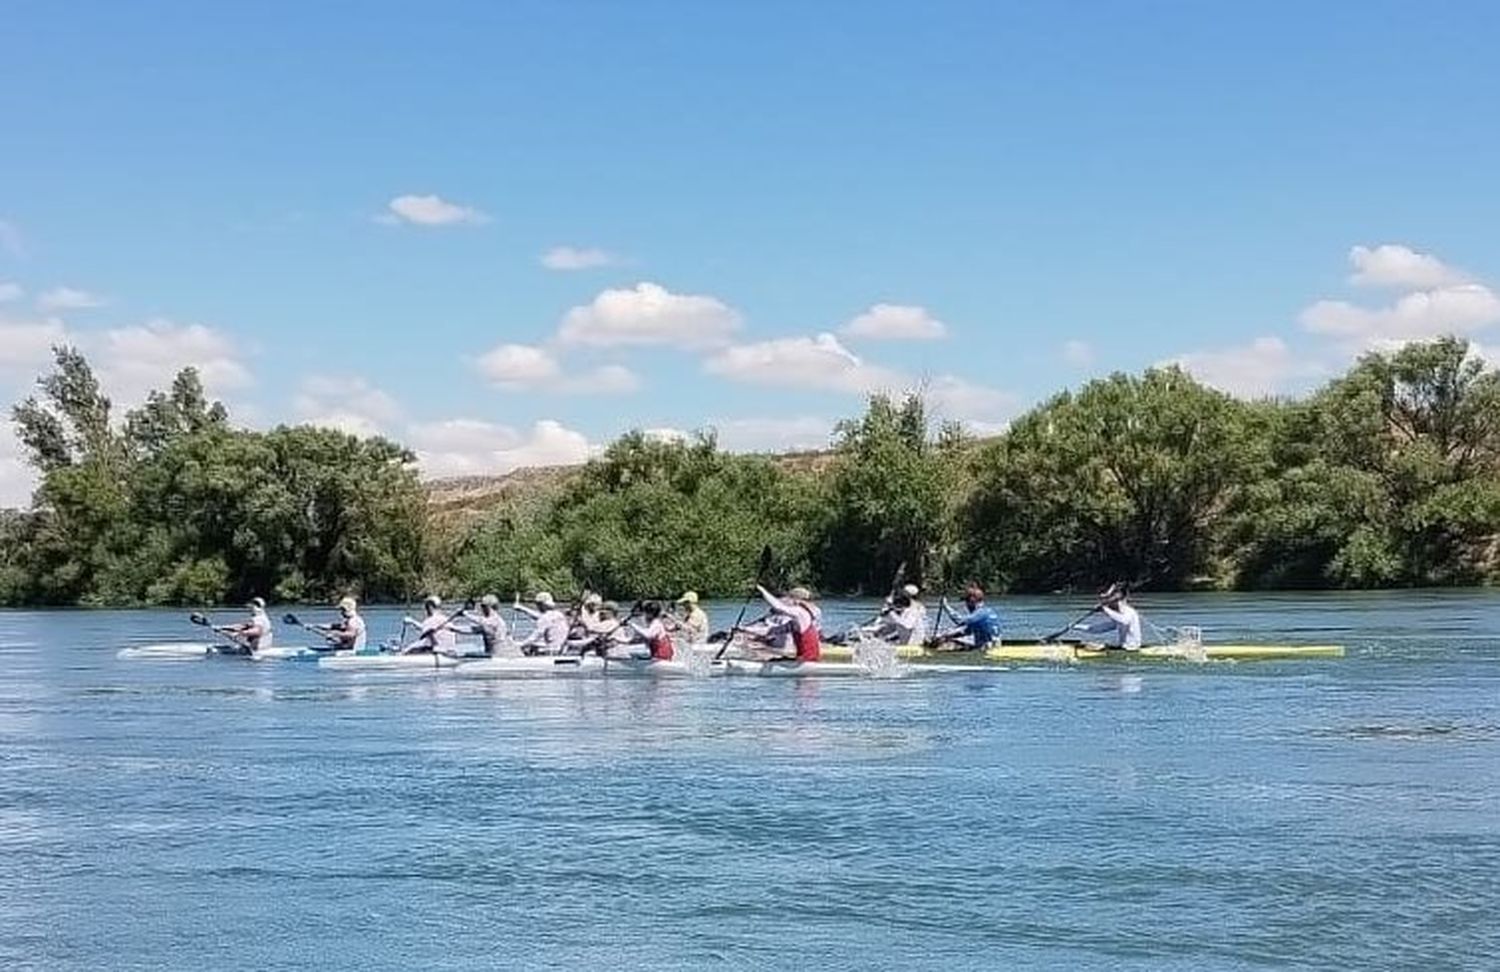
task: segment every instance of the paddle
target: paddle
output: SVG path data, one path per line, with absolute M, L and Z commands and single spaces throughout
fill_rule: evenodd
M 733 637 L 742 624 L 748 608 L 758 595 L 758 591 L 753 590 L 743 603 L 735 622 L 728 631 L 722 645 L 715 656 L 715 660 L 721 660 L 731 644 Z M 757 589 L 771 568 L 773 559 L 772 547 L 768 544 L 762 547 L 757 572 L 755 585 Z
M 1096 613 L 1100 611 L 1103 606 L 1103 602 L 1099 601 L 1091 609 L 1067 625 L 1055 632 L 1046 636 L 1042 639 L 1042 643 L 1051 643 Z M 1122 586 L 1117 582 L 1111 588 L 1116 588 Z
M 211 619 L 200 613 L 194 612 L 189 615 L 189 621 L 195 625 L 206 627 L 227 640 L 243 653 L 249 653 L 250 649 L 227 632 L 212 623 Z
M 928 640 L 929 645 L 935 643 L 937 639 L 937 631 L 945 613 L 949 613 L 946 598 L 946 594 L 942 594 L 937 608 L 934 612 Z M 945 591 L 951 572 L 951 558 L 945 555 L 939 563 L 938 591 Z

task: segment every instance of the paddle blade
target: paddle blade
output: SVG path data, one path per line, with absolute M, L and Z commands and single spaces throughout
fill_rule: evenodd
M 294 614 L 289 613 L 284 615 L 282 620 L 284 624 L 291 626 L 299 627 L 303 626 L 298 617 Z
M 193 624 L 207 627 L 211 626 L 210 620 L 204 615 L 195 612 L 189 615 L 189 621 Z

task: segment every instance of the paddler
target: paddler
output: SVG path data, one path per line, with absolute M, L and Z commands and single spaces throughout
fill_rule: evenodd
M 967 613 L 960 614 L 952 609 L 945 598 L 940 602 L 939 613 L 950 615 L 955 626 L 938 634 L 933 644 L 934 648 L 953 650 L 978 650 L 987 648 L 999 642 L 1001 633 L 1001 621 L 997 612 L 985 603 L 985 593 L 978 584 L 969 584 L 962 599 Z
M 710 626 L 709 618 L 699 605 L 699 597 L 696 591 L 689 590 L 683 593 L 676 602 L 683 615 L 678 619 L 672 619 L 674 626 L 683 632 L 689 642 L 693 644 L 707 643 Z
M 356 600 L 351 596 L 346 596 L 339 601 L 337 606 L 340 616 L 339 621 L 327 626 L 319 625 L 315 626 L 323 635 L 333 649 L 360 652 L 367 650 L 367 638 L 365 621 L 358 613 Z
M 663 612 L 660 604 L 653 601 L 641 605 L 641 612 L 647 623 L 643 626 L 627 620 L 627 625 L 636 637 L 638 644 L 642 644 L 647 649 L 649 658 L 658 661 L 670 661 L 674 656 L 674 645 L 663 621 Z
M 251 652 L 272 647 L 274 638 L 274 633 L 271 621 L 266 611 L 266 602 L 262 597 L 254 596 L 245 604 L 251 613 L 248 621 L 215 628 L 215 630 L 230 637 L 246 652 Z
M 622 623 L 618 617 L 618 606 L 612 602 L 605 602 L 597 593 L 590 593 L 583 597 L 575 623 L 570 629 L 567 644 L 568 651 L 580 654 L 596 651 L 602 655 L 607 647 L 621 631 Z
M 459 633 L 479 636 L 486 654 L 492 657 L 497 655 L 508 638 L 508 628 L 501 613 L 499 597 L 493 594 L 486 594 L 479 601 L 477 615 L 467 615 L 465 620 L 450 620 L 448 628 Z
M 1095 612 L 1103 614 L 1103 618 L 1091 622 L 1086 621 L 1075 624 L 1074 629 L 1088 634 L 1104 636 L 1100 642 L 1106 647 L 1137 651 L 1142 645 L 1142 620 L 1135 608 L 1128 603 L 1128 590 L 1118 582 L 1112 584 L 1100 594 Z
M 535 623 L 533 631 L 518 645 L 523 654 L 560 654 L 567 644 L 571 625 L 565 613 L 559 609 L 550 592 L 542 591 L 533 596 L 533 608 L 522 604 L 518 601 L 514 605 L 515 609 L 533 619 Z
M 441 610 L 442 601 L 436 594 L 429 594 L 424 600 L 424 619 L 418 620 L 407 616 L 403 622 L 417 629 L 417 635 L 400 650 L 404 654 L 436 653 L 452 653 L 456 646 L 456 635 L 449 625 L 450 617 Z
M 925 619 L 926 615 L 925 607 L 915 599 L 920 590 L 914 585 L 908 584 L 892 597 L 873 625 L 862 630 L 880 640 L 895 645 L 919 645 L 926 629 Z
M 773 628 L 772 637 L 779 637 L 781 657 L 802 662 L 817 662 L 821 656 L 821 612 L 813 601 L 811 593 L 806 587 L 797 586 L 789 590 L 785 599 L 776 597 L 763 586 L 757 585 L 757 590 L 780 623 Z

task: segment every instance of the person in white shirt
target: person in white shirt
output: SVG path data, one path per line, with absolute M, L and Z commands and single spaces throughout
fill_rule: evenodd
M 266 603 L 263 598 L 257 596 L 250 599 L 246 606 L 251 612 L 250 618 L 242 623 L 220 627 L 216 630 L 231 637 L 244 651 L 251 652 L 272 647 L 274 639 L 273 627 L 266 610 Z
M 358 613 L 356 600 L 352 597 L 346 596 L 339 601 L 338 606 L 340 620 L 332 625 L 319 625 L 313 626 L 322 633 L 332 649 L 359 652 L 367 651 L 367 632 L 364 620 Z
M 450 628 L 460 633 L 479 636 L 486 654 L 492 657 L 498 655 L 508 638 L 508 628 L 500 610 L 500 601 L 496 595 L 487 594 L 480 599 L 478 607 L 479 611 L 478 615 L 466 615 L 466 623 L 452 620 L 448 623 Z
M 435 595 L 428 595 L 424 600 L 424 618 L 419 620 L 407 616 L 403 622 L 418 629 L 416 636 L 402 647 L 402 653 L 411 654 L 431 652 L 452 653 L 456 645 L 456 634 L 449 626 L 449 616 L 441 610 L 442 599 Z
M 1080 622 L 1075 628 L 1089 634 L 1102 636 L 1099 642 L 1106 646 L 1128 650 L 1136 650 L 1142 647 L 1142 620 L 1135 608 L 1128 603 L 1128 592 L 1122 585 L 1115 583 L 1099 595 L 1099 604 L 1095 611 L 1104 615 L 1100 620 Z
M 565 613 L 557 606 L 554 598 L 549 592 L 543 591 L 533 597 L 534 609 L 521 604 L 518 599 L 514 607 L 520 612 L 533 619 L 535 623 L 534 630 L 518 645 L 523 654 L 560 654 L 567 645 L 571 625 Z
M 907 645 L 920 644 L 925 634 L 926 608 L 918 601 L 913 600 L 917 588 L 913 585 L 907 585 L 892 598 L 875 623 L 864 630 L 877 639 L 896 645 Z

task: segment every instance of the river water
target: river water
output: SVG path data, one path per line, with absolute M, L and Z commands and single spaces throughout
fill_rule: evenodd
M 1500 593 L 1406 593 L 1389 595 L 1158 597 L 1140 603 L 1155 621 L 1202 625 L 1207 639 L 1346 643 L 1342 661 L 1054 666 L 903 680 L 571 680 L 479 683 L 440 676 L 349 675 L 295 663 L 125 661 L 114 655 L 125 644 L 197 638 L 178 612 L 0 612 L 0 969 L 473 969 L 518 968 L 979 969 L 1500 968 Z M 1003 605 L 1015 631 L 1060 626 L 1079 607 L 1072 602 L 1016 599 Z M 384 635 L 399 613 L 374 611 L 371 630 Z M 829 615 L 852 618 L 869 606 L 842 602 Z M 737 605 L 714 605 L 721 624 Z

